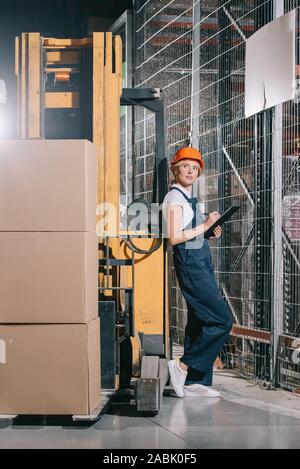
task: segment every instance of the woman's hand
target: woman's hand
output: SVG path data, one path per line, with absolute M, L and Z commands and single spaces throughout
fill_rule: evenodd
M 205 222 L 205 231 L 206 231 L 220 218 L 220 214 L 216 211 L 210 213 L 209 214 Z
M 222 232 L 222 228 L 219 226 L 217 226 L 214 230 L 214 234 L 215 236 L 208 238 L 211 239 L 217 239 L 221 236 Z

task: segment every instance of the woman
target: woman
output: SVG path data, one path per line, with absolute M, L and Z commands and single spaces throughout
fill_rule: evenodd
M 220 216 L 218 212 L 213 212 L 209 214 L 206 220 L 201 212 L 196 198 L 191 197 L 192 185 L 200 175 L 204 167 L 203 159 L 199 151 L 193 148 L 182 148 L 176 154 L 171 164 L 171 169 L 175 177 L 175 182 L 164 199 L 163 210 L 167 222 L 168 236 L 173 249 L 173 256 L 175 269 L 180 288 L 187 303 L 188 311 L 188 318 L 185 330 L 184 353 L 180 360 L 172 360 L 168 363 L 172 385 L 178 397 L 204 396 L 209 397 L 220 397 L 219 393 L 211 388 L 213 371 L 213 363 L 229 334 L 232 326 L 232 316 L 217 286 L 213 270 L 212 258 L 208 242 L 204 237 L 204 232 L 214 224 Z M 220 238 L 222 231 L 220 226 L 214 230 L 214 238 Z

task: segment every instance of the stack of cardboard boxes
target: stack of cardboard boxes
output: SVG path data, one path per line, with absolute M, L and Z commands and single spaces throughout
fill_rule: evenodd
M 98 291 L 96 217 L 96 153 L 94 144 L 83 140 L 37 140 L 0 141 L 0 414 L 88 414 L 98 406 L 100 399 L 100 339 L 98 312 Z

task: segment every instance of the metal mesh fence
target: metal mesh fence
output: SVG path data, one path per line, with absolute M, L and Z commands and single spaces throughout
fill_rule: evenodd
M 238 331 L 224 349 L 223 359 L 226 365 L 238 367 L 242 375 L 248 378 L 276 383 L 293 390 L 299 387 L 299 335 L 300 331 L 299 322 L 299 232 L 299 140 L 298 133 L 299 123 L 298 102 L 290 101 L 245 120 L 244 115 L 245 48 L 247 38 L 278 15 L 285 13 L 298 6 L 298 2 L 264 1 L 194 1 L 193 58 L 192 100 L 193 104 L 193 141 L 202 148 L 206 162 L 206 171 L 198 188 L 200 198 L 205 201 L 205 211 L 217 210 L 221 212 L 234 202 L 239 202 L 241 209 L 238 216 L 224 226 L 222 239 L 212 247 L 219 284 L 234 315 Z
M 224 365 L 237 366 L 244 376 L 264 380 L 270 379 L 270 347 L 258 337 L 253 336 L 255 330 L 271 331 L 272 279 L 272 218 L 271 211 L 272 189 L 272 129 L 270 111 L 245 120 L 244 115 L 245 52 L 247 38 L 273 18 L 273 1 L 198 1 L 194 0 L 193 57 L 193 140 L 202 150 L 207 169 L 199 182 L 199 197 L 204 203 L 206 212 L 217 210 L 221 213 L 235 203 L 240 204 L 240 210 L 223 228 L 223 234 L 220 240 L 211 243 L 217 280 L 234 316 L 236 324 L 245 328 L 224 349 L 223 357 Z M 245 329 L 252 329 L 251 339 Z

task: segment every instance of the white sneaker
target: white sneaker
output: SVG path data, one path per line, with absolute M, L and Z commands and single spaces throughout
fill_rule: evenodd
M 179 365 L 177 359 L 176 361 L 175 359 L 168 362 L 168 366 L 170 374 L 171 380 L 174 390 L 178 397 L 184 397 L 184 385 L 187 375 L 187 371 L 182 370 Z
M 221 397 L 220 393 L 207 386 L 206 386 L 196 383 L 193 384 L 184 386 L 184 396 L 187 397 L 207 397 L 214 398 Z

